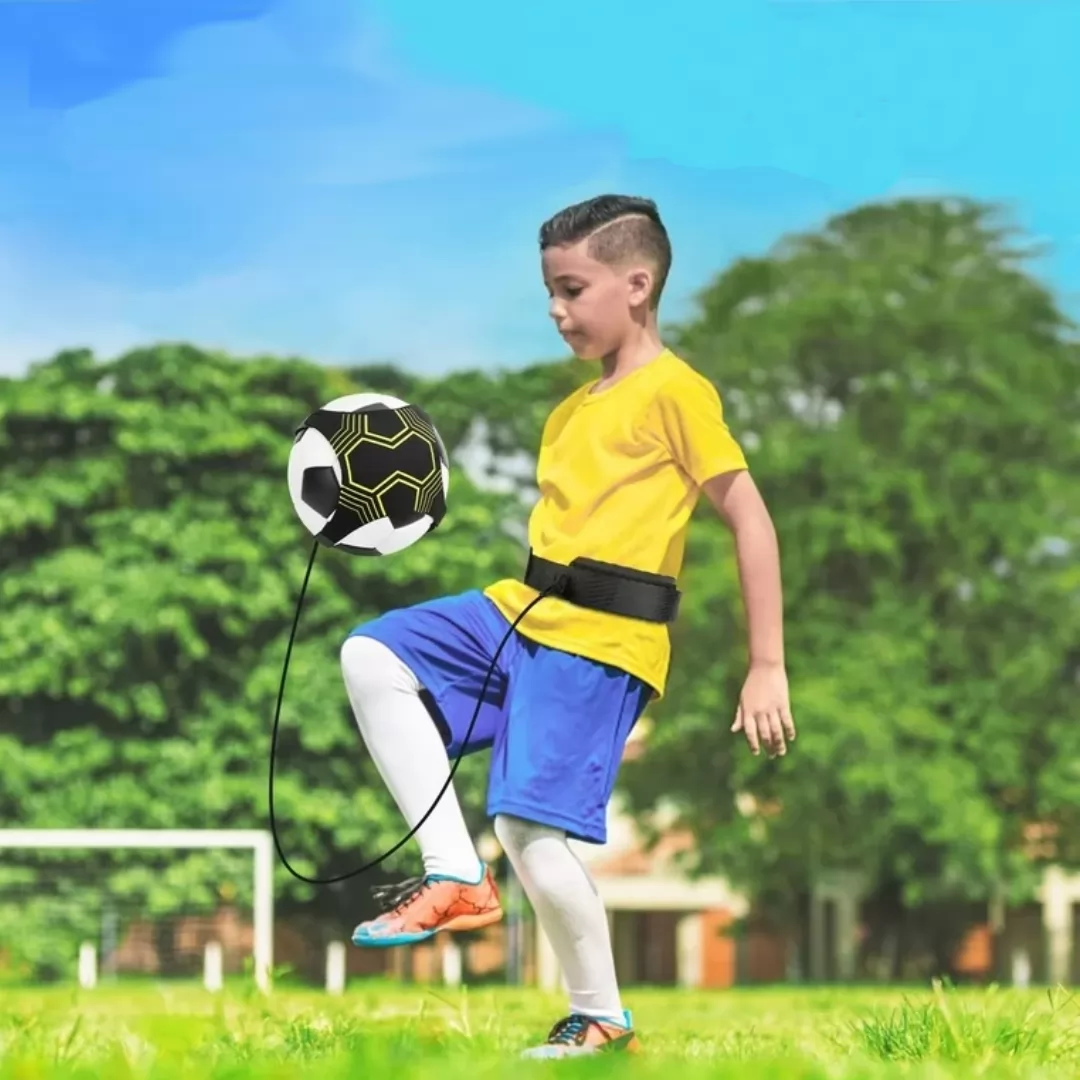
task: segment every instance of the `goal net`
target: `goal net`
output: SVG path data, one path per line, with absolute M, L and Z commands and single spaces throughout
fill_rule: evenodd
M 216 978 L 248 972 L 260 989 L 268 989 L 273 958 L 273 850 L 271 834 L 256 830 L 10 830 L 0 829 L 0 981 L 34 983 L 78 978 L 84 986 L 123 976 L 166 978 Z

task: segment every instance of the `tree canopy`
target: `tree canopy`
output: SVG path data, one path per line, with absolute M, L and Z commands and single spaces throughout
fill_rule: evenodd
M 433 413 L 453 456 L 478 418 L 486 419 L 492 442 L 538 438 L 524 392 L 566 380 L 567 365 L 548 365 L 516 375 L 522 386 L 507 396 L 503 376 L 470 373 L 429 382 L 378 367 L 341 374 L 301 360 L 237 359 L 176 344 L 138 350 L 108 362 L 72 350 L 0 384 L 0 607 L 0 758 L 4 763 L 0 820 L 25 827 L 265 827 L 270 729 L 288 632 L 311 545 L 289 503 L 284 472 L 295 426 L 316 406 L 355 389 L 395 390 Z M 340 679 L 337 651 L 351 627 L 381 612 L 520 571 L 521 551 L 504 526 L 522 511 L 514 495 L 483 490 L 456 468 L 448 516 L 434 537 L 390 559 L 361 559 L 323 550 L 316 562 L 292 658 L 280 733 L 275 803 L 284 847 L 299 873 L 320 878 L 345 873 L 395 844 L 404 828 L 361 744 Z M 218 855 L 173 855 L 161 865 L 141 853 L 112 856 L 116 871 L 96 885 L 149 912 L 211 905 L 225 865 Z M 283 911 L 303 902 L 351 914 L 367 889 L 362 880 L 331 890 L 308 887 L 281 871 L 278 892 Z M 0 887 L 0 940 L 6 900 L 9 927 L 64 898 L 47 896 L 41 858 L 26 857 L 9 880 L 36 881 L 35 898 Z M 463 800 L 474 822 L 483 810 L 483 764 L 462 766 Z M 42 950 L 75 955 L 71 943 L 57 934 L 36 943 Z M 55 888 L 91 889 L 91 882 L 56 878 Z M 107 856 L 82 855 L 86 871 Z M 230 886 L 249 893 L 247 872 Z M 389 866 L 407 865 L 408 847 Z

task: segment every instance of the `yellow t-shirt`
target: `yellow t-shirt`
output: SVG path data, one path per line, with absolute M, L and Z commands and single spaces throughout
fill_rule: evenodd
M 546 421 L 536 467 L 540 498 L 529 521 L 529 544 L 538 556 L 567 565 L 578 555 L 677 578 L 682 567 L 688 524 L 704 481 L 719 474 L 747 468 L 744 455 L 725 424 L 720 397 L 713 384 L 668 350 L 601 392 L 592 393 L 599 380 L 588 383 L 558 405 Z M 662 696 L 670 663 L 670 638 L 667 626 L 586 609 L 549 596 L 535 606 L 517 628 L 524 636 L 542 645 L 612 665 L 640 678 Z M 507 619 L 514 621 L 538 593 L 517 579 L 495 582 L 484 591 Z

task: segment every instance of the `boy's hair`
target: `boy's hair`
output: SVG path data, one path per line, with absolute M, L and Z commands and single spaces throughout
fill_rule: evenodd
M 540 249 L 573 245 L 588 238 L 587 252 L 590 257 L 607 265 L 618 265 L 640 256 L 652 263 L 655 269 L 655 280 L 649 307 L 657 308 L 671 266 L 672 254 L 670 241 L 654 201 L 646 198 L 609 194 L 599 196 L 561 210 L 542 225 L 539 234 Z

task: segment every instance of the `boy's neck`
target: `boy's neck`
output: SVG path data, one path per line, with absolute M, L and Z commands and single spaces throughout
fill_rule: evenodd
M 623 343 L 618 350 L 602 359 L 602 375 L 600 381 L 606 385 L 618 381 L 627 375 L 655 360 L 666 350 L 656 328 L 651 326 L 642 329 L 640 333 Z

